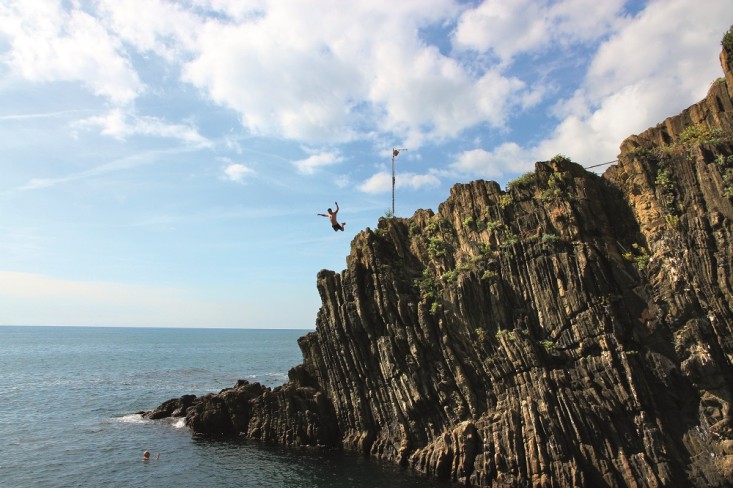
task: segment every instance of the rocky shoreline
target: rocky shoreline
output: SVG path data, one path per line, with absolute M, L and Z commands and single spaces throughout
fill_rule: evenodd
M 599 176 L 560 156 L 536 164 L 535 171 L 515 180 L 503 191 L 496 182 L 477 181 L 456 185 L 437 211 L 419 210 L 410 218 L 380 219 L 377 229 L 365 229 L 354 238 L 345 271 L 320 271 L 316 280 L 322 303 L 314 331 L 298 340 L 305 361 L 290 371 L 288 383 L 273 389 L 244 381 L 217 394 L 180 397 L 144 414 L 147 418 L 182 417 L 196 435 L 244 437 L 289 446 L 322 446 L 353 450 L 436 477 L 475 486 L 513 486 L 520 482 L 535 486 L 730 486 L 733 473 L 733 52 L 721 53 L 724 77 L 714 82 L 704 100 L 653 128 L 624 140 L 617 164 Z

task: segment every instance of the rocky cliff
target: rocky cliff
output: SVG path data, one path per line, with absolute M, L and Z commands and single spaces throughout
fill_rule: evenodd
M 510 183 L 504 191 L 494 182 L 476 181 L 455 186 L 436 212 L 421 209 L 410 218 L 381 219 L 376 230 L 366 229 L 355 237 L 343 272 L 320 271 L 316 282 L 322 300 L 315 331 L 298 340 L 305 362 L 291 370 L 289 383 L 272 390 L 242 381 L 231 389 L 198 398 L 189 395 L 165 403 L 147 417 L 182 416 L 195 433 L 260 439 L 293 446 L 321 445 L 351 449 L 437 477 L 477 486 L 725 486 L 733 483 L 733 145 L 733 56 L 725 50 L 721 57 L 725 77 L 715 81 L 704 101 L 623 143 L 617 163 L 601 177 L 562 157 L 536 164 L 535 170 Z

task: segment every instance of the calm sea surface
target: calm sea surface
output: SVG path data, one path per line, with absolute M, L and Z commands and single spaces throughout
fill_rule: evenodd
M 202 394 L 233 386 L 239 378 L 274 387 L 286 382 L 288 369 L 303 361 L 296 340 L 308 331 L 298 330 L 148 329 L 138 328 L 0 327 L 0 487 L 311 487 L 444 487 L 448 485 L 421 478 L 407 471 L 350 454 L 316 449 L 289 450 L 248 441 L 225 442 L 194 439 L 180 421 L 144 421 L 135 412 L 152 409 L 164 401 L 187 393 Z M 160 453 L 160 459 L 142 463 L 143 450 Z

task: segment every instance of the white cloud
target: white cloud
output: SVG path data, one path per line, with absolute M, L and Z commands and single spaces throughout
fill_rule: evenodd
M 311 155 L 307 158 L 301 160 L 293 161 L 293 164 L 299 173 L 306 174 L 314 174 L 319 168 L 341 163 L 344 159 L 339 154 L 332 152 L 323 152 Z
M 722 36 L 730 26 L 733 4 L 726 0 L 707 1 L 704 9 L 683 0 L 651 1 L 646 9 L 600 47 L 592 62 L 583 85 L 571 99 L 558 104 L 557 112 L 564 116 L 551 137 L 539 144 L 533 151 L 538 159 L 546 159 L 557 153 L 563 153 L 584 164 L 600 163 L 615 159 L 620 144 L 625 138 L 660 122 L 703 98 L 711 82 L 721 75 L 717 54 Z
M 263 18 L 240 24 L 231 24 L 211 20 L 200 26 L 199 42 L 195 59 L 185 65 L 184 78 L 203 90 L 215 102 L 235 110 L 241 115 L 243 125 L 255 135 L 280 135 L 287 138 L 313 141 L 336 140 L 348 140 L 350 136 L 346 122 L 352 89 L 358 91 L 359 81 L 353 66 L 334 56 L 326 43 L 318 37 L 319 29 L 313 29 L 311 25 L 323 25 L 324 19 L 315 24 L 306 24 L 314 13 L 322 13 L 320 8 L 303 13 L 303 18 L 290 10 L 293 5 L 273 6 Z
M 465 129 L 485 122 L 495 127 L 503 127 L 511 109 L 522 104 L 522 93 L 527 91 L 523 82 L 516 78 L 503 76 L 498 70 L 488 70 L 477 78 L 472 77 L 457 61 L 445 57 L 435 48 L 426 48 L 417 52 L 404 52 L 402 57 L 388 62 L 394 66 L 393 70 L 384 70 L 385 75 L 377 77 L 370 89 L 370 98 L 378 106 L 384 107 L 385 113 L 383 128 L 394 132 L 407 134 L 417 129 L 424 137 L 439 138 L 454 137 Z
M 544 160 L 558 152 L 593 163 L 614 155 L 623 137 L 650 126 L 702 97 L 710 81 L 720 75 L 716 59 L 708 55 L 728 28 L 733 8 L 729 0 L 708 0 L 703 9 L 687 0 L 651 0 L 634 18 L 624 10 L 623 0 L 520 0 L 509 2 L 486 0 L 477 5 L 439 0 L 399 2 L 384 0 L 355 0 L 347 5 L 335 0 L 306 0 L 294 3 L 266 0 L 245 3 L 213 0 L 188 4 L 162 0 L 101 0 L 92 6 L 72 2 L 66 10 L 52 0 L 33 2 L 9 1 L 0 6 L 0 34 L 9 40 L 5 59 L 15 75 L 38 82 L 69 81 L 82 84 L 117 107 L 133 102 L 145 89 L 131 62 L 152 52 L 168 63 L 169 72 L 198 88 L 205 97 L 236 112 L 249 135 L 271 136 L 303 142 L 335 144 L 359 139 L 372 141 L 386 133 L 415 150 L 428 141 L 434 145 L 478 127 L 505 130 L 514 115 L 538 105 L 554 88 L 510 73 L 511 61 L 522 52 L 536 55 L 538 66 L 547 61 L 541 55 L 570 47 L 581 56 L 601 43 L 578 90 L 553 108 L 558 122 L 553 134 L 522 151 Z M 99 126 L 103 134 L 122 139 L 135 136 L 174 138 L 192 144 L 208 144 L 193 125 L 114 109 L 104 116 L 87 119 L 80 126 Z M 487 151 L 489 163 L 472 165 L 459 157 L 452 169 L 465 172 L 470 166 L 483 175 L 510 170 L 507 155 L 511 145 Z M 293 163 L 301 173 L 310 174 L 325 166 L 342 162 L 338 155 L 325 152 Z M 425 34 L 430 28 L 448 29 L 456 23 L 449 49 Z M 496 66 L 485 53 L 492 53 L 503 62 Z M 465 59 L 466 50 L 479 54 L 478 58 Z
M 491 152 L 481 149 L 477 149 L 466 151 L 458 155 L 455 161 L 449 165 L 450 169 L 461 174 L 466 174 L 480 178 L 496 179 L 508 174 L 526 171 L 533 167 L 532 155 L 515 143 L 503 143 Z
M 147 136 L 176 139 L 190 144 L 207 146 L 211 143 L 193 127 L 189 125 L 167 123 L 155 117 L 145 116 L 139 116 L 124 110 L 117 108 L 109 111 L 106 115 L 91 117 L 77 122 L 73 125 L 78 128 L 95 127 L 101 127 L 101 134 L 113 137 L 122 140 L 132 136 Z
M 655 0 L 641 14 L 600 47 L 588 71 L 585 88 L 592 100 L 607 96 L 621 89 L 640 82 L 674 80 L 674 85 L 688 100 L 692 97 L 701 98 L 705 94 L 707 85 L 721 74 L 716 51 L 720 49 L 720 39 L 730 26 L 733 9 L 733 4 L 726 0 L 712 0 L 705 3 L 705 8 L 690 4 L 688 0 Z M 714 59 L 709 55 L 714 52 Z
M 0 8 L 0 33 L 9 39 L 10 49 L 6 57 L 8 65 L 16 75 L 34 82 L 48 82 L 69 81 L 83 83 L 96 95 L 107 98 L 115 104 L 128 104 L 141 93 L 144 87 L 137 74 L 124 54 L 122 44 L 102 26 L 97 19 L 82 10 L 74 9 L 69 11 L 63 10 L 61 4 L 53 0 L 39 0 L 34 2 L 22 1 L 5 2 Z
M 499 0 L 485 0 L 475 8 L 465 11 L 459 19 L 454 36 L 454 45 L 460 49 L 468 49 L 484 52 L 492 51 L 505 63 L 520 53 L 534 51 L 545 51 L 560 44 L 591 42 L 608 34 L 615 25 L 623 19 L 622 14 L 623 0 L 611 0 L 600 2 L 593 0 L 566 0 L 552 2 L 548 0 L 514 0 L 510 2 Z
M 187 11 L 178 3 L 159 0 L 100 0 L 98 10 L 101 20 L 110 32 L 114 32 L 116 36 L 135 47 L 139 52 L 152 52 L 168 61 L 175 62 L 180 56 L 184 55 L 195 47 L 197 29 L 201 21 L 193 11 Z
M 198 87 L 214 101 L 238 112 L 245 127 L 254 135 L 272 135 L 310 142 L 345 142 L 377 133 L 394 132 L 416 143 L 426 137 L 441 138 L 453 136 L 479 123 L 502 127 L 511 108 L 526 102 L 528 89 L 521 80 L 490 69 L 475 72 L 421 39 L 420 30 L 431 25 L 440 25 L 458 12 L 456 4 L 434 0 L 417 2 L 351 1 L 348 8 L 337 2 L 303 2 L 285 5 L 281 2 L 262 2 L 261 14 L 238 23 L 209 19 L 199 27 L 198 47 L 192 60 L 184 65 L 184 79 Z
M 424 187 L 436 187 L 440 185 L 440 180 L 435 173 L 419 174 L 405 172 L 396 176 L 395 183 L 395 188 L 405 188 L 418 189 Z M 391 191 L 392 177 L 390 172 L 382 171 L 373 175 L 363 182 L 358 185 L 358 189 L 363 192 L 372 194 L 385 193 Z
M 218 0 L 199 3 L 193 9 L 165 0 L 103 0 L 86 10 L 74 4 L 66 11 L 50 0 L 42 8 L 23 9 L 20 2 L 4 9 L 0 29 L 11 40 L 10 63 L 18 74 L 34 81 L 75 81 L 120 106 L 132 102 L 145 88 L 131 62 L 136 56 L 148 57 L 151 52 L 168 62 L 173 73 L 180 71 L 183 81 L 193 84 L 209 99 L 236 112 L 250 135 L 285 138 L 310 143 L 341 143 L 391 132 L 417 149 L 426 139 L 437 142 L 480 124 L 503 128 L 514 109 L 522 110 L 538 102 L 544 92 L 489 66 L 468 65 L 444 52 L 421 36 L 422 30 L 451 23 L 465 6 L 442 0 L 398 3 L 385 0 L 355 0 L 346 7 L 334 0 L 308 0 L 292 4 L 263 0 L 245 5 Z M 125 133 L 110 120 L 105 133 Z
M 232 163 L 225 167 L 223 171 L 224 175 L 227 180 L 240 183 L 244 181 L 245 177 L 254 173 L 252 169 L 244 165 L 237 163 Z
M 668 80 L 659 80 L 655 82 L 639 82 L 623 88 L 601 100 L 601 105 L 594 111 L 584 108 L 579 110 L 580 115 L 568 114 L 555 129 L 551 137 L 538 145 L 533 151 L 537 159 L 546 160 L 559 153 L 565 154 L 581 164 L 590 165 L 615 160 L 621 142 L 627 137 L 648 127 L 670 115 L 668 108 L 670 104 L 668 94 L 676 92 L 676 87 L 671 85 Z

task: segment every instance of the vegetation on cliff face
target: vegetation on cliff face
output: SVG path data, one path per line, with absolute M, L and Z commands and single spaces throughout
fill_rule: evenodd
M 727 486 L 733 478 L 733 70 L 728 47 L 720 54 L 726 79 L 712 85 L 705 100 L 622 144 L 618 163 L 600 177 L 561 156 L 536 164 L 535 170 L 510 183 L 504 191 L 494 182 L 476 181 L 455 186 L 436 212 L 421 209 L 409 219 L 389 217 L 355 236 L 344 272 L 320 271 L 317 283 L 322 302 L 314 331 L 299 340 L 305 361 L 290 372 L 290 382 L 273 390 L 243 382 L 214 396 L 170 400 L 147 416 L 180 415 L 196 433 L 243 436 L 291 445 L 321 445 L 352 449 L 435 476 L 480 486 Z

